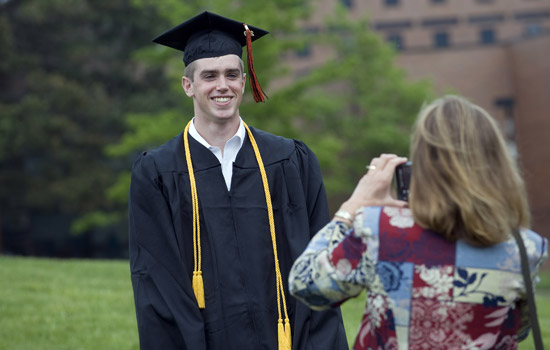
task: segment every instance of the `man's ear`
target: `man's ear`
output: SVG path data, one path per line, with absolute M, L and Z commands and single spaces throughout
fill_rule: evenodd
M 242 91 L 244 94 L 246 82 L 246 73 L 243 73 L 243 78 Z
M 185 76 L 183 76 L 182 79 L 182 86 L 185 92 L 188 97 L 193 97 L 194 95 L 193 83 L 192 83 L 191 79 Z

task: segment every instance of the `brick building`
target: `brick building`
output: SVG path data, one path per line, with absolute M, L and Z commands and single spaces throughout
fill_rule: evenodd
M 347 8 L 350 21 L 368 17 L 372 28 L 397 48 L 398 54 L 396 63 L 406 71 L 411 80 L 427 78 L 432 81 L 438 95 L 452 91 L 464 96 L 483 107 L 500 122 L 507 136 L 510 148 L 517 158 L 528 187 L 534 230 L 550 238 L 550 187 L 547 180 L 550 176 L 550 146 L 546 144 L 550 136 L 550 0 L 317 0 L 312 3 L 315 9 L 313 15 L 302 27 L 315 31 L 323 29 L 323 19 L 339 5 Z M 329 47 L 311 47 L 291 58 L 296 75 L 323 61 L 334 54 Z

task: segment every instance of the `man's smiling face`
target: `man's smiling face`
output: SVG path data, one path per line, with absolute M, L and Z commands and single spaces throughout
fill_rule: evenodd
M 192 81 L 189 77 L 184 77 L 182 83 L 187 95 L 193 98 L 194 104 L 195 117 L 205 119 L 216 122 L 221 122 L 239 117 L 239 107 L 241 103 L 245 84 L 245 75 L 243 72 L 242 60 L 236 55 L 227 55 L 219 57 L 198 59 L 192 63 L 195 64 Z

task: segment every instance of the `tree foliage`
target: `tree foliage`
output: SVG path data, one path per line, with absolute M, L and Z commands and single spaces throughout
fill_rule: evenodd
M 123 116 L 135 110 L 146 111 L 171 98 L 159 92 L 164 84 L 164 77 L 156 66 L 148 66 L 133 58 L 133 54 L 140 46 L 148 45 L 155 27 L 149 23 L 160 23 L 154 11 L 137 11 L 128 0 L 90 1 L 80 0 L 52 0 L 48 1 L 12 0 L 1 2 L 0 33 L 1 54 L 0 59 L 0 108 L 2 115 L 0 119 L 0 210 L 1 226 L 6 231 L 40 231 L 35 222 L 36 216 L 59 215 L 70 219 L 98 209 L 110 210 L 114 206 L 103 194 L 114 182 L 119 162 L 107 158 L 103 151 L 105 145 L 117 141 L 125 127 Z

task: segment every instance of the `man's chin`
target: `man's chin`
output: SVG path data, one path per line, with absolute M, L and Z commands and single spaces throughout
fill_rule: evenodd
M 213 114 L 216 118 L 221 119 L 231 119 L 236 117 L 237 115 L 238 117 L 238 112 L 233 108 L 223 109 L 225 108 L 219 108 L 214 111 L 213 110 Z
M 216 119 L 220 121 L 221 122 L 233 120 L 233 119 L 238 118 L 238 114 L 230 113 L 225 114 L 225 113 L 218 113 L 214 115 Z

